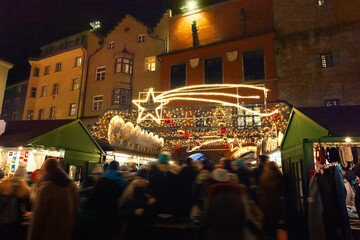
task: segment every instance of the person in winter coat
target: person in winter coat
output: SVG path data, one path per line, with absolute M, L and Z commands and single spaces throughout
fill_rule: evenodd
M 118 172 L 119 168 L 119 164 L 116 160 L 109 163 L 109 170 L 105 172 L 96 185 L 92 195 L 92 202 L 90 203 L 93 207 L 95 214 L 95 218 L 98 222 L 98 225 L 103 225 L 107 227 L 108 231 L 103 231 L 100 229 L 94 229 L 94 233 L 93 235 L 94 239 L 113 239 L 120 227 L 121 221 L 118 217 L 117 211 L 118 201 L 127 185 L 127 181 L 123 178 L 121 173 Z
M 230 183 L 231 178 L 228 171 L 224 169 L 213 170 L 212 177 L 217 183 L 213 185 L 208 189 L 206 198 L 204 204 L 204 212 L 201 219 L 201 225 L 205 228 L 207 240 L 221 240 L 254 239 L 247 229 L 246 225 L 249 217 L 249 208 L 245 191 L 241 185 Z
M 263 239 L 276 239 L 276 234 L 279 220 L 283 217 L 283 210 L 282 206 L 283 200 L 282 200 L 284 188 L 284 182 L 283 177 L 275 162 L 270 162 L 265 163 L 263 173 L 260 178 L 259 185 L 259 205 L 264 214 L 264 219 L 263 224 L 264 228 L 263 233 Z
M 2 239 L 24 239 L 26 235 L 26 227 L 22 225 L 22 221 L 25 220 L 23 214 L 30 210 L 30 189 L 26 182 L 26 175 L 27 177 L 26 168 L 24 165 L 20 165 L 12 178 L 5 181 L 0 184 L 0 235 Z
M 79 190 L 80 196 L 83 200 L 83 202 L 86 202 L 90 195 L 93 191 L 97 182 L 99 181 L 103 173 L 103 170 L 100 164 L 98 164 L 94 166 L 89 177 L 88 177 L 81 183 L 80 188 L 80 192 Z
M 182 202 L 183 214 L 188 217 L 192 206 L 192 198 L 191 200 L 192 187 L 195 181 L 198 172 L 194 166 L 192 164 L 192 158 L 187 158 L 186 161 L 186 166 L 182 168 L 179 174 L 180 180 L 181 189 L 181 193 L 180 195 L 182 199 Z
M 245 185 L 247 188 L 249 185 L 249 174 L 248 167 L 245 161 L 245 159 L 240 159 L 235 161 L 233 167 L 235 171 L 236 175 L 237 175 L 240 183 Z
M 124 219 L 123 233 L 122 234 L 125 240 L 141 240 L 146 239 L 146 225 L 149 221 L 149 218 L 154 214 L 154 210 L 153 206 L 156 201 L 150 194 L 148 187 L 147 176 L 146 170 L 140 170 L 137 174 L 135 178 L 129 185 L 124 192 L 120 200 L 120 208 L 119 212 L 122 219 Z
M 34 204 L 32 217 L 30 221 L 28 240 L 46 240 L 50 239 L 55 240 L 66 240 L 73 239 L 73 232 L 78 209 L 78 199 L 77 186 L 74 181 L 70 179 L 64 171 L 60 167 L 58 160 L 54 159 L 47 159 L 44 165 L 45 174 L 41 183 L 41 185 L 37 193 Z
M 192 189 L 192 193 L 193 205 L 197 206 L 197 207 L 201 212 L 203 209 L 204 199 L 206 198 L 206 194 L 208 190 L 214 182 L 211 178 L 211 172 L 209 168 L 205 167 L 204 167 L 197 176 Z
M 158 162 L 157 167 L 158 171 L 151 175 L 149 179 L 150 186 L 150 190 L 153 196 L 157 199 L 156 208 L 158 214 L 162 214 L 179 215 L 181 212 L 179 207 L 181 203 L 179 199 L 180 190 L 179 180 L 179 176 L 175 174 L 170 171 L 169 161 L 170 159 L 169 155 L 165 154 L 161 154 L 158 158 Z
M 30 201 L 32 202 L 34 201 L 38 191 L 41 184 L 41 181 L 44 174 L 44 171 L 41 169 L 37 169 L 30 175 L 30 179 L 34 182 L 31 184 L 30 191 Z

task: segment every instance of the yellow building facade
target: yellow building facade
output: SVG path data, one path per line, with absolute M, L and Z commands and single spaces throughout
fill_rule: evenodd
M 74 119 L 79 118 L 81 111 L 83 100 L 84 86 L 84 82 L 86 70 L 86 61 L 88 53 L 95 50 L 97 43 L 97 38 L 91 33 L 85 32 L 42 47 L 43 55 L 38 59 L 34 60 L 30 60 L 31 69 L 23 117 L 24 120 L 37 120 L 60 119 Z
M 13 66 L 14 65 L 10 63 L 0 59 L 0 109 L 2 109 L 3 102 L 4 96 L 7 80 L 8 72 Z
M 152 87 L 156 89 L 160 89 L 160 63 L 156 55 L 166 53 L 168 48 L 168 25 L 171 15 L 171 11 L 167 11 L 154 29 L 152 30 L 147 26 L 141 23 L 134 18 L 128 15 L 104 38 L 102 44 L 94 55 L 89 57 L 86 85 L 84 111 L 81 119 L 87 124 L 91 123 L 107 109 L 132 108 L 131 100 L 139 98 L 139 92 Z

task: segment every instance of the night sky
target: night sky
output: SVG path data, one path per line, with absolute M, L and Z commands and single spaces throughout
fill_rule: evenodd
M 127 13 L 131 14 L 139 20 L 153 28 L 166 9 L 172 9 L 175 14 L 179 11 L 180 6 L 184 4 L 185 0 L 0 0 L 0 58 L 15 64 L 14 68 L 9 71 L 8 85 L 9 84 L 24 80 L 28 77 L 30 67 L 28 63 L 28 57 L 36 57 L 39 53 L 39 47 L 82 31 L 90 29 L 89 21 L 97 20 L 101 21 L 102 29 L 105 33 L 113 28 L 122 17 Z M 222 0 L 197 0 L 200 6 L 211 5 Z

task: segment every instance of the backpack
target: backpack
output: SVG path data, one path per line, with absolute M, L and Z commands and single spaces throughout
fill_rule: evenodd
M 19 220 L 18 207 L 18 199 L 16 195 L 17 187 L 18 186 L 13 186 L 13 190 L 11 194 L 10 195 L 0 194 L 0 225 L 15 222 Z

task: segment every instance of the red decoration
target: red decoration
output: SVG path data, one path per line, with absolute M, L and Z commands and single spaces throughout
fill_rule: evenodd
M 200 146 L 200 143 L 198 142 L 197 141 L 196 146 Z
M 184 138 L 188 138 L 186 139 L 190 138 L 190 134 L 185 132 L 184 134 Z
M 222 128 L 221 127 L 220 132 L 224 134 L 225 132 L 226 134 L 226 128 Z
M 172 121 L 171 124 L 171 126 L 175 126 L 176 124 L 176 122 Z
M 255 142 L 255 139 L 253 138 L 250 139 L 251 142 Z
M 230 145 L 229 144 L 225 144 L 225 148 L 230 148 Z
M 169 117 L 165 117 L 165 123 L 170 123 L 171 122 L 171 118 Z
M 274 113 L 273 116 L 276 120 L 277 119 L 279 118 L 279 114 L 278 113 Z
M 175 150 L 178 150 L 180 148 L 177 146 L 175 146 Z

